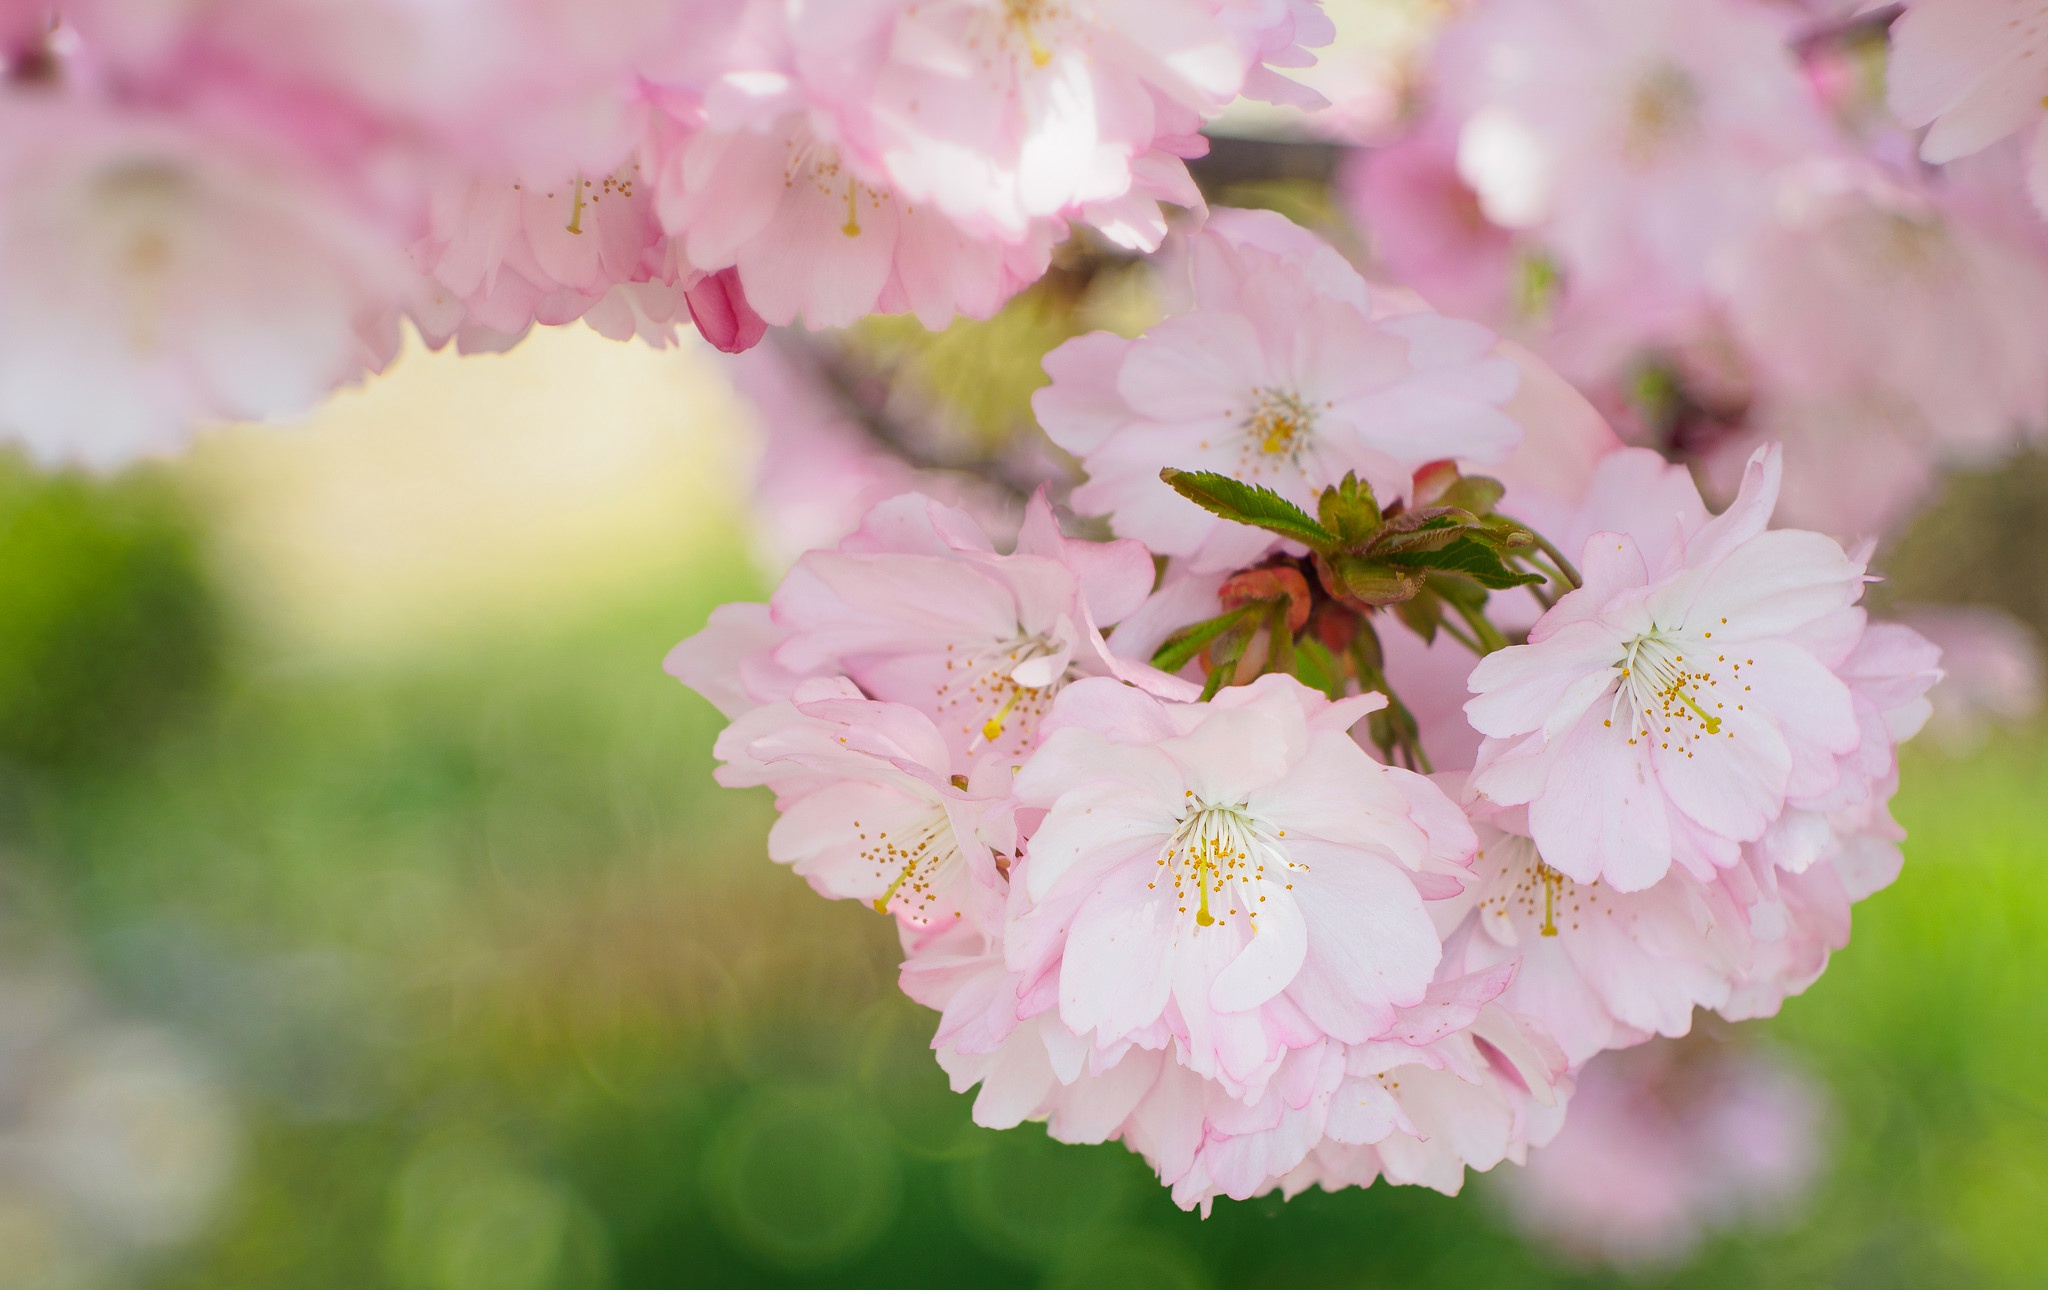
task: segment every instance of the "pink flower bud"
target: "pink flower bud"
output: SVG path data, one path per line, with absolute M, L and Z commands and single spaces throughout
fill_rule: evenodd
M 766 324 L 748 302 L 735 267 L 727 267 L 706 277 L 687 290 L 686 299 L 691 317 L 703 337 L 716 348 L 725 353 L 741 353 L 755 346 L 765 336 Z

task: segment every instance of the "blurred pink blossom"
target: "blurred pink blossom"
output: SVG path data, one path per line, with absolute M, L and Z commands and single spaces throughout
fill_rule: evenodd
M 2048 91 L 2048 22 L 2040 11 L 2021 0 L 1908 0 L 1904 12 L 1891 26 L 1892 54 L 1887 77 L 1889 103 L 1905 126 L 1930 126 L 1919 147 L 1922 160 L 1939 164 L 1972 154 L 2021 129 L 2029 130 L 2028 185 L 2037 206 L 2048 212 L 2048 144 L 2039 128 Z
M 406 290 L 410 273 L 380 214 L 356 205 L 335 175 L 255 134 L 209 135 L 169 120 L 52 95 L 0 94 L 0 367 L 0 421 L 41 459 L 111 466 L 139 454 L 176 450 L 200 421 L 288 416 L 308 409 L 333 387 L 382 366 L 397 351 L 389 304 Z
M 1443 39 L 1438 62 L 1442 102 L 1460 123 L 1456 164 L 1492 221 L 1509 229 L 1531 230 L 1558 261 L 1574 293 L 1600 298 L 1605 309 L 1624 313 L 1639 329 L 1668 328 L 1692 313 L 1717 267 L 1769 210 L 1770 176 L 1780 165 L 1828 150 L 1831 134 L 1789 49 L 1788 15 L 1749 0 L 1487 0 Z
M 1994 725 L 2026 722 L 2040 711 L 2043 689 L 2041 652 L 2038 637 L 2028 627 L 2001 610 L 1981 605 L 1953 606 L 1913 605 L 1901 611 L 1897 617 L 1940 649 L 1943 680 L 1931 691 L 1932 711 L 1928 733 L 1951 751 L 1964 752 L 1976 747 Z
M 1576 1261 L 1605 1262 L 1629 1269 L 1668 1266 L 1681 1261 L 1709 1232 L 1743 1224 L 1785 1222 L 1813 1184 L 1823 1164 L 1826 1105 L 1823 1093 L 1802 1073 L 1761 1051 L 1736 1049 L 1702 1039 L 1659 1042 L 1597 1059 L 1579 1074 L 1569 1121 L 1553 1142 L 1532 1154 L 1526 1168 L 1503 1178 L 1501 1192 L 1518 1224 Z

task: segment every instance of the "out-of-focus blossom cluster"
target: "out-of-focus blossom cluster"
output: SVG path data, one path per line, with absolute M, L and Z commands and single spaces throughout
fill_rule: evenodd
M 1696 1033 L 1684 1040 L 1663 1040 L 1603 1057 L 1588 1066 L 1577 1083 L 1570 1122 L 1549 1147 L 1503 1181 L 1504 1200 L 1520 1227 L 1574 1261 L 1607 1263 L 1638 1271 L 1679 1263 L 1711 1231 L 1740 1224 L 1781 1225 L 1794 1219 L 1823 1162 L 1827 1116 L 1824 1097 L 1810 1079 L 1780 1057 Z
M 111 1016 L 67 971 L 47 962 L 0 976 L 0 1040 L 8 1057 L 0 1083 L 6 1109 L 0 1127 L 8 1151 L 0 1168 L 0 1280 L 41 1287 L 125 1283 L 146 1262 L 190 1242 L 216 1216 L 236 1169 L 240 1135 L 227 1099 L 202 1062 L 174 1035 L 151 1025 Z
M 906 993 L 939 1011 L 936 1056 L 987 1126 L 1039 1120 L 1065 1142 L 1121 1141 L 1147 1158 L 1181 1205 L 1388 1181 L 1458 1191 L 1467 1171 L 1524 1159 L 1559 1132 L 1579 1070 L 1604 1052 L 1690 1032 L 1698 1008 L 1735 1020 L 1769 1014 L 1812 982 L 1848 936 L 1850 906 L 1897 875 L 1896 746 L 1927 720 L 1939 651 L 1907 626 L 1871 621 L 1861 604 L 1868 557 L 1819 532 L 1772 527 L 1786 464 L 1776 447 L 1754 453 L 1732 506 L 1714 515 L 1685 469 L 1613 438 L 1594 411 L 1523 350 L 1363 279 L 1330 245 L 1272 213 L 1218 209 L 1163 262 L 1163 316 L 1136 336 L 1089 332 L 1050 352 L 1037 420 L 1086 475 L 1067 507 L 1116 534 L 1107 542 L 1070 538 L 1042 489 L 1006 551 L 970 513 L 912 491 L 876 503 L 843 538 L 798 558 L 767 605 L 728 605 L 670 656 L 669 670 L 724 711 L 720 782 L 771 789 L 780 812 L 768 850 L 827 897 L 868 903 L 898 925 Z M 846 470 L 879 489 L 914 481 L 898 475 Z
M 1154 249 L 1167 230 L 1160 204 L 1201 205 L 1183 162 L 1207 147 L 1198 130 L 1240 94 L 1313 99 L 1276 69 L 1303 67 L 1331 33 L 1314 0 L 468 0 L 449 5 L 259 0 L 9 0 L 0 13 L 0 430 L 43 457 L 106 464 L 179 445 L 196 421 L 287 416 L 396 356 L 407 322 L 431 344 L 502 350 L 531 328 L 583 319 L 608 336 L 667 343 L 687 320 L 722 350 L 749 348 L 770 324 L 841 325 L 875 312 L 909 312 L 936 328 L 958 315 L 984 317 L 1045 271 L 1053 244 L 1081 225 L 1133 251 Z

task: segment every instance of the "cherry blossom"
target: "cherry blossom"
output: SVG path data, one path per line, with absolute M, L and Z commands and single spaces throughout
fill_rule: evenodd
M 1584 587 L 1567 595 L 1531 630 L 1530 643 L 1493 654 L 1473 671 L 1468 717 L 1488 737 L 1471 780 L 1472 792 L 1500 806 L 1528 804 L 1530 832 L 1548 865 L 1579 881 L 1605 880 L 1621 891 L 1639 891 L 1658 881 L 1675 860 L 1703 880 L 1738 861 L 1741 844 L 1760 839 L 1793 797 L 1826 794 L 1841 781 L 1841 763 L 1861 742 L 1851 694 L 1838 670 L 1860 636 L 1863 565 L 1821 534 L 1765 529 L 1779 492 L 1780 457 L 1768 449 L 1753 458 L 1734 506 L 1672 549 L 1654 569 L 1636 537 L 1598 533 L 1584 547 Z
M 1317 493 L 1355 471 L 1387 502 L 1408 495 L 1416 467 L 1444 457 L 1483 463 L 1504 457 L 1521 432 L 1498 406 L 1513 394 L 1518 378 L 1514 365 L 1494 352 L 1494 336 L 1482 328 L 1421 311 L 1375 318 L 1364 281 L 1327 247 L 1275 215 L 1218 211 L 1211 230 L 1189 240 L 1191 310 L 1170 317 L 1133 342 L 1100 332 L 1070 341 L 1046 357 L 1051 383 L 1033 403 L 1053 442 L 1080 457 L 1089 479 L 1071 498 L 1077 510 L 1109 516 L 1116 531 L 1204 572 L 1248 565 L 1274 543 L 1267 534 L 1220 520 L 1174 492 L 1157 478 L 1162 467 L 1221 472 L 1265 487 L 1312 509 Z
M 534 324 L 557 325 L 583 318 L 614 339 L 644 338 L 664 345 L 674 338 L 673 323 L 687 311 L 682 294 L 694 275 L 674 262 L 634 163 L 610 175 L 592 178 L 571 174 L 554 183 L 529 185 L 515 180 L 471 180 L 442 193 L 432 208 L 433 231 L 412 249 L 415 262 L 431 280 L 433 293 L 412 312 L 431 346 L 459 335 L 463 350 L 507 348 Z
M 930 719 L 912 708 L 868 700 L 843 677 L 800 682 L 786 702 L 758 710 L 728 728 L 716 751 L 729 762 L 719 775 L 728 784 L 764 783 L 776 791 L 781 814 L 767 841 L 770 858 L 788 864 L 826 897 L 856 899 L 896 916 L 907 929 L 942 928 L 973 910 L 985 918 L 1001 903 L 994 849 L 1015 849 L 1008 768 L 991 759 L 962 773 Z
M 1453 1196 L 1461 1190 L 1467 1169 L 1484 1172 L 1506 1161 L 1525 1163 L 1530 1148 L 1549 1142 L 1563 1124 L 1570 1085 L 1562 1056 L 1544 1034 L 1497 1004 L 1487 1004 L 1471 1024 L 1424 1043 L 1382 1042 L 1351 1048 L 1346 1055 L 1344 1078 L 1332 1095 L 1325 1135 L 1302 1162 L 1275 1182 L 1288 1197 L 1315 1185 L 1329 1191 L 1369 1184 L 1380 1178 L 1397 1185 L 1422 1185 Z
M 707 272 L 733 267 L 753 308 L 772 325 L 801 319 L 810 327 L 842 326 L 874 312 L 913 312 L 932 327 L 943 327 L 956 313 L 983 318 L 1044 272 L 1061 226 L 1044 220 L 1009 240 L 974 237 L 934 209 L 908 204 L 875 165 L 841 144 L 813 118 L 796 83 L 777 73 L 733 74 L 677 127 L 657 137 L 653 175 L 662 223 L 682 244 L 688 263 Z
M 1677 867 L 1644 891 L 1622 892 L 1601 881 L 1578 882 L 1545 862 L 1532 839 L 1502 830 L 1490 821 L 1474 820 L 1480 844 L 1472 866 L 1476 879 L 1459 898 L 1431 907 L 1445 931 L 1446 964 L 1453 970 L 1476 971 L 1502 963 L 1520 963 L 1514 982 L 1502 999 L 1503 1005 L 1538 1022 L 1576 1067 L 1605 1049 L 1631 1046 L 1654 1034 L 1687 1034 L 1695 1008 L 1725 1005 L 1752 956 L 1747 911 L 1734 892 L 1718 880 L 1703 882 Z
M 805 674 L 842 671 L 872 697 L 912 705 L 930 716 L 962 757 L 992 748 L 1020 763 L 1035 745 L 1037 724 L 1065 685 L 1089 674 L 1143 676 L 1149 669 L 1110 657 L 1099 631 L 1142 603 L 1153 581 L 1152 561 L 1136 543 L 1090 544 L 1064 538 L 1042 494 L 1029 507 L 1014 554 L 999 556 L 972 517 L 912 493 L 882 504 L 835 550 L 807 554 L 788 574 L 771 601 L 774 620 L 790 633 L 773 654 L 778 664 Z M 1182 685 L 1154 672 L 1152 683 L 1173 689 Z
M 1015 913 L 1007 944 L 1011 966 L 1029 977 L 1056 970 L 1059 1019 L 1098 1049 L 1174 1044 L 1183 1066 L 1240 1099 L 1256 1100 L 1288 1052 L 1326 1036 L 1358 1043 L 1387 1031 L 1399 1007 L 1420 1003 L 1441 953 L 1422 898 L 1453 892 L 1473 839 L 1462 815 L 1428 780 L 1372 761 L 1344 731 L 1383 700 L 1371 694 L 1333 704 L 1288 677 L 1270 676 L 1196 705 L 1164 702 L 1107 678 L 1075 683 L 1056 701 L 1041 746 L 1016 777 L 1018 800 L 1048 812 L 1027 845 L 1022 883 L 1029 905 Z

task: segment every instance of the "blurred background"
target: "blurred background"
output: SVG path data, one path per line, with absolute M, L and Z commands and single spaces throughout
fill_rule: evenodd
M 822 902 L 763 854 L 769 802 L 712 784 L 713 709 L 660 672 L 662 654 L 722 600 L 763 596 L 782 552 L 747 516 L 757 436 L 714 354 L 616 345 L 579 328 L 541 333 L 507 356 L 406 355 L 392 373 L 295 428 L 216 433 L 178 464 L 99 478 L 0 469 L 0 1287 L 205 1287 L 209 1290 L 593 1290 L 704 1285 L 1223 1286 L 2029 1286 L 2048 1270 L 2048 840 L 2048 740 L 2032 726 L 1910 746 L 1898 813 L 1912 834 L 1904 877 L 1858 909 L 1853 944 L 1780 1018 L 1740 1028 L 1742 1061 L 1769 1067 L 1760 1106 L 1792 1104 L 1798 1160 L 1615 1270 L 1569 1231 L 1528 1239 L 1530 1198 L 1487 1176 L 1456 1200 L 1409 1188 L 1220 1204 L 1207 1222 L 1177 1210 L 1134 1156 L 976 1129 L 926 1051 L 934 1019 L 896 993 L 890 925 L 855 904 Z M 1888 596 L 1990 601 L 2048 627 L 2048 462 L 2026 455 L 1990 474 L 1957 476 L 1897 548 Z M 1048 337 L 1019 342 L 1058 276 L 993 324 L 1026 366 L 1007 395 L 977 377 L 958 388 L 1019 404 Z M 931 354 L 882 325 L 862 342 L 902 391 Z

